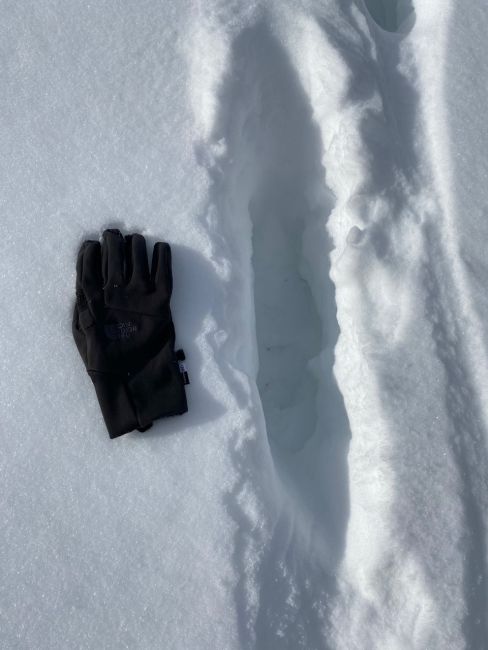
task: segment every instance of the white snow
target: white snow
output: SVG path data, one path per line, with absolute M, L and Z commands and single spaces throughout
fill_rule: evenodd
M 488 240 L 488 60 L 485 53 L 488 16 L 483 0 L 463 5 L 452 0 L 207 0 L 203 2 L 42 0 L 3 4 L 0 28 L 0 151 L 2 234 L 0 242 L 0 479 L 0 647 L 8 649 L 137 649 L 476 650 L 488 647 L 487 540 L 488 512 L 488 260 L 483 248 Z M 108 438 L 92 386 L 71 337 L 76 251 L 83 239 L 97 237 L 106 226 L 142 232 L 149 242 L 168 240 L 173 248 L 174 280 L 173 312 L 179 344 L 187 354 L 189 413 L 113 441 Z

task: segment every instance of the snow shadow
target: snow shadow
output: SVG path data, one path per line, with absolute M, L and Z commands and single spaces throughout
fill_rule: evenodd
M 197 341 L 206 317 L 212 310 L 214 304 L 221 302 L 221 282 L 208 260 L 196 250 L 183 245 L 172 243 L 173 293 L 171 300 L 171 309 L 177 336 L 176 347 L 184 349 L 186 356 L 186 365 L 191 382 L 186 388 L 188 412 L 181 416 L 155 421 L 152 427 L 141 435 L 147 440 L 163 444 L 166 437 L 216 420 L 225 412 L 225 408 L 212 394 L 204 383 L 203 362 Z M 161 239 L 146 235 L 146 240 L 150 260 L 154 244 Z M 127 229 L 122 225 L 118 227 Z
M 386 416 L 391 423 L 395 484 L 394 527 L 405 548 L 417 558 L 433 600 L 439 599 L 446 578 L 443 572 L 446 550 L 439 548 L 439 538 L 419 514 L 419 503 L 436 513 L 442 540 L 459 533 L 450 529 L 450 508 L 445 495 L 434 488 L 436 460 L 436 445 L 449 450 L 458 472 L 461 493 L 455 497 L 460 501 L 465 522 L 463 567 L 464 581 L 451 600 L 463 599 L 466 610 L 462 626 L 467 646 L 474 649 L 487 647 L 487 601 L 486 537 L 482 499 L 487 490 L 486 474 L 487 460 L 478 394 L 472 381 L 463 346 L 462 325 L 456 321 L 456 287 L 451 286 L 449 254 L 442 247 L 442 220 L 438 214 L 432 226 L 423 225 L 429 259 L 423 267 L 424 305 L 426 317 L 432 328 L 432 344 L 446 383 L 444 409 L 448 416 L 449 429 L 434 434 L 423 429 L 424 412 L 432 412 L 430 378 L 418 367 L 402 377 L 403 385 L 399 387 L 398 368 L 408 368 L 411 351 L 420 345 L 413 327 L 411 337 L 393 351 L 385 351 L 381 379 L 381 392 L 391 397 L 383 405 Z M 396 224 L 416 210 L 416 198 L 426 189 L 421 185 L 426 181 L 419 171 L 425 163 L 416 147 L 418 139 L 420 97 L 411 80 L 402 71 L 402 43 L 373 34 L 377 51 L 376 61 L 368 39 L 355 22 L 350 3 L 345 10 L 355 36 L 348 48 L 346 35 L 325 22 L 320 25 L 352 72 L 349 90 L 344 101 L 346 106 L 379 93 L 384 113 L 366 111 L 360 129 L 363 148 L 371 163 L 368 181 L 359 191 L 370 198 L 379 195 L 386 198 L 391 209 L 385 217 L 375 222 L 370 230 L 372 252 L 387 265 L 395 265 L 389 237 Z M 375 19 L 381 23 L 381 12 L 387 9 L 385 3 L 369 1 L 365 3 Z M 426 215 L 420 212 L 417 216 L 419 225 Z M 405 408 L 405 400 L 410 391 L 409 404 Z M 472 176 L 472 165 L 465 176 Z
M 485 435 L 477 391 L 465 366 L 463 346 L 464 331 L 461 325 L 450 318 L 443 301 L 443 291 L 437 270 L 426 263 L 424 270 L 427 293 L 425 304 L 427 317 L 432 326 L 432 336 L 438 358 L 444 371 L 446 383 L 445 406 L 452 429 L 450 433 L 450 446 L 462 483 L 462 489 L 459 495 L 462 505 L 465 522 L 465 530 L 462 538 L 465 546 L 464 559 L 464 583 L 463 587 L 466 610 L 463 627 L 464 634 L 468 647 L 476 650 L 486 648 L 488 640 L 488 596 L 487 592 L 488 578 L 486 565 L 487 549 L 484 515 L 484 500 L 488 491 L 488 482 L 486 470 L 488 466 L 485 442 Z M 438 235 L 426 228 L 431 250 L 436 250 Z
M 415 11 L 411 0 L 364 0 L 365 5 L 376 24 L 384 30 L 390 32 L 405 32 L 411 29 L 415 21 Z
M 248 238 L 249 259 L 247 273 L 251 274 L 258 370 L 256 381 L 268 440 L 269 465 L 256 458 L 264 449 L 253 440 L 236 447 L 234 441 L 230 446 L 234 464 L 242 474 L 225 502 L 236 523 L 235 562 L 240 574 L 236 600 L 242 646 L 263 649 L 306 647 L 311 650 L 327 648 L 326 636 L 328 604 L 336 588 L 334 574 L 344 552 L 349 506 L 347 458 L 350 429 L 345 407 L 333 373 L 334 351 L 339 332 L 336 316 L 335 289 L 329 276 L 331 244 L 325 226 L 334 201 L 325 184 L 325 171 L 321 162 L 323 147 L 319 130 L 313 119 L 310 102 L 286 53 L 264 21 L 241 32 L 233 43 L 231 71 L 220 96 L 228 150 L 226 160 L 219 163 L 218 192 L 228 197 L 219 204 L 233 211 L 226 219 L 244 219 L 248 223 L 233 232 Z M 273 527 L 269 538 L 264 537 L 243 503 L 244 492 L 257 493 L 268 506 Z M 259 494 L 264 479 L 248 467 L 255 461 L 255 465 L 274 474 L 266 479 L 279 492 L 276 501 L 270 504 L 270 495 Z M 254 615 L 249 612 L 249 593 L 257 590 L 257 610 Z
M 254 295 L 259 368 L 257 383 L 266 421 L 267 431 L 271 444 L 290 452 L 299 452 L 314 434 L 317 423 L 318 380 L 310 368 L 310 361 L 320 354 L 322 343 L 321 319 L 314 303 L 311 288 L 300 269 L 301 263 L 304 221 L 310 214 L 300 176 L 291 174 L 288 179 L 275 177 L 270 174 L 264 176 L 261 187 L 252 198 L 249 207 L 253 228 L 252 262 L 254 273 Z
M 482 2 L 468 8 L 460 3 L 454 3 L 450 14 L 445 58 L 443 62 L 445 79 L 444 89 L 447 112 L 447 135 L 452 171 L 450 176 L 452 208 L 463 266 L 477 320 L 484 327 L 478 334 L 482 339 L 485 352 L 488 346 L 488 331 L 486 327 L 488 308 L 486 245 L 488 234 L 488 195 L 486 183 L 486 111 L 478 109 L 487 105 L 488 89 L 485 83 L 472 82 L 481 78 L 477 53 L 483 52 L 486 45 L 484 21 L 478 20 L 485 8 Z M 459 389 L 455 401 L 448 396 L 451 408 L 458 404 L 458 412 L 463 414 L 464 422 L 457 420 L 458 443 L 455 447 L 464 482 L 464 495 L 467 524 L 468 552 L 465 590 L 469 607 L 465 622 L 466 637 L 470 648 L 488 648 L 488 554 L 486 497 L 488 493 L 488 456 L 487 443 L 488 435 L 481 405 L 486 387 L 477 385 L 473 377 L 466 384 L 468 390 L 463 392 L 455 357 L 450 360 L 448 372 L 452 375 L 451 385 Z M 467 338 L 460 326 L 458 346 Z M 486 352 L 476 360 L 480 364 L 486 364 Z M 469 34 L 469 47 L 466 38 Z

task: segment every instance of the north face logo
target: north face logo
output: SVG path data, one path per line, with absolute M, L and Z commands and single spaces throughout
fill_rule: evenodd
M 130 338 L 133 334 L 137 332 L 137 325 L 130 321 L 118 323 L 105 324 L 105 333 L 107 337 L 111 340 L 119 340 L 126 339 Z

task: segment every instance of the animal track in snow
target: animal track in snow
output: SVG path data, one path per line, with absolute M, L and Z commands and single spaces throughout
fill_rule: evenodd
M 287 53 L 265 21 L 242 31 L 232 45 L 232 65 L 219 93 L 221 115 L 211 143 L 198 148 L 198 155 L 214 180 L 206 227 L 219 234 L 219 245 L 214 248 L 229 276 L 226 298 L 226 330 L 231 333 L 224 353 L 232 366 L 256 381 L 261 403 L 252 393 L 257 418 L 261 405 L 266 426 L 244 444 L 231 444 L 234 462 L 242 471 L 226 502 L 239 532 L 255 518 L 255 509 L 241 496 L 257 489 L 250 457 L 263 462 L 279 495 L 271 515 L 272 529 L 255 527 L 252 535 L 236 534 L 236 561 L 242 578 L 236 590 L 236 603 L 245 603 L 249 592 L 259 589 L 254 630 L 248 630 L 250 613 L 241 612 L 242 647 L 275 648 L 284 633 L 294 647 L 324 648 L 318 632 L 323 626 L 328 597 L 335 590 L 335 571 L 344 551 L 349 507 L 347 455 L 351 435 L 342 397 L 333 375 L 334 351 L 339 332 L 336 316 L 335 289 L 329 276 L 331 243 L 327 231 L 327 220 L 335 200 L 326 186 L 322 158 L 324 149 L 320 131 L 314 121 L 311 104 Z M 317 551 L 298 568 L 301 544 Z M 236 387 L 237 400 L 248 408 L 244 394 Z M 269 447 L 264 443 L 260 434 L 268 435 Z
M 314 435 L 317 419 L 317 379 L 311 367 L 312 360 L 321 352 L 321 323 L 310 287 L 300 271 L 301 251 L 304 221 L 309 212 L 302 188 L 291 177 L 288 181 L 275 179 L 261 188 L 251 200 L 250 213 L 253 224 L 253 248 L 254 292 L 259 368 L 257 382 L 267 423 L 268 435 L 274 443 L 290 451 L 298 451 Z

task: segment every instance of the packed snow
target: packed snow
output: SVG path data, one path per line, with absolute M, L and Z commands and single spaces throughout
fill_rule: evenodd
M 1 442 L 0 647 L 5 649 L 346 650 L 482 650 L 488 647 L 488 256 L 488 121 L 487 11 L 483 0 L 465 4 L 451 0 L 138 0 L 46 0 L 5 3 L 0 24 L 1 104 L 0 376 Z M 157 240 L 169 241 L 173 250 L 173 317 L 190 376 L 188 414 L 156 422 L 151 430 L 110 440 L 71 333 L 77 248 L 85 238 L 97 238 L 107 226 L 146 235 L 149 251 Z

